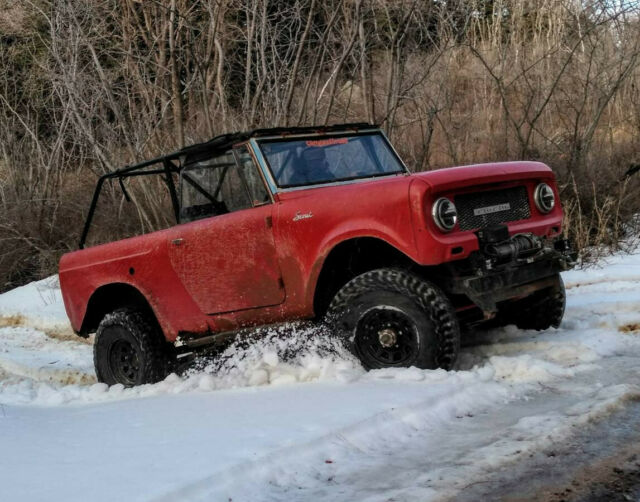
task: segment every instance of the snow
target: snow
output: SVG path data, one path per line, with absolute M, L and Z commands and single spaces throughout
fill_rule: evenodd
M 19 324 L 26 324 L 33 328 L 44 330 L 66 332 L 70 331 L 57 276 L 52 276 L 45 279 L 22 286 L 0 295 L 0 315 L 4 319 Z
M 457 371 L 405 369 L 365 371 L 328 332 L 303 324 L 268 330 L 255 343 L 238 342 L 217 359 L 204 361 L 186 376 L 170 375 L 165 381 L 132 389 L 95 383 L 91 342 L 71 337 L 55 276 L 0 295 L 0 490 L 3 500 L 132 501 L 381 500 L 426 501 L 454 497 L 496 469 L 504 468 L 570 436 L 580 426 L 605 419 L 640 396 L 640 253 L 612 256 L 594 268 L 564 273 L 568 296 L 567 312 L 561 328 L 540 333 L 508 327 L 475 335 L 466 341 Z

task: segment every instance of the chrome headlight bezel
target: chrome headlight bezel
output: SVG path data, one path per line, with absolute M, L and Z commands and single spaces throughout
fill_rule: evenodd
M 556 197 L 554 192 L 550 185 L 544 182 L 537 185 L 534 192 L 534 201 L 536 206 L 538 210 L 544 214 L 548 214 L 555 208 L 556 202 Z
M 432 206 L 432 218 L 437 227 L 444 232 L 451 232 L 455 227 L 457 223 L 457 210 L 454 203 L 449 199 L 445 197 L 441 197 L 434 202 Z

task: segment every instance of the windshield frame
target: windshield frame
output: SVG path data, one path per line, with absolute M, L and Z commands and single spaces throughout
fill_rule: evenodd
M 327 134 L 298 134 L 260 137 L 251 140 L 255 155 L 267 179 L 269 187 L 273 193 L 303 190 L 313 188 L 355 183 L 384 177 L 410 174 L 408 168 L 382 130 L 378 129 L 368 129 L 355 132 L 349 131 Z M 282 186 L 277 183 L 275 175 L 269 162 L 261 147 L 261 142 L 271 142 L 275 141 L 279 142 L 296 141 L 308 139 L 312 140 L 317 138 L 328 139 L 351 137 L 357 137 L 360 136 L 379 136 L 387 146 L 389 150 L 402 169 L 397 171 L 373 174 L 365 176 L 355 176 L 325 181 L 306 185 L 292 186 Z

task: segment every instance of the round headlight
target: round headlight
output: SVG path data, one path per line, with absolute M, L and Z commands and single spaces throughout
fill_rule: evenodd
M 552 189 L 548 184 L 544 183 L 540 183 L 536 188 L 534 194 L 534 200 L 537 207 L 542 213 L 549 213 L 555 206 L 555 197 L 554 193 Z
M 457 211 L 455 206 L 452 201 L 444 197 L 435 201 L 432 207 L 432 216 L 438 228 L 445 232 L 449 232 L 455 227 L 457 220 Z

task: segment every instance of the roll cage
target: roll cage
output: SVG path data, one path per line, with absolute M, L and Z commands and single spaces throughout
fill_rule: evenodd
M 319 127 L 298 127 L 257 129 L 246 132 L 219 135 L 206 142 L 195 144 L 169 154 L 118 169 L 100 176 L 94 191 L 79 243 L 79 248 L 84 249 L 100 195 L 106 180 L 117 180 L 127 201 L 131 201 L 123 181 L 128 178 L 143 176 L 161 176 L 167 186 L 170 196 L 176 224 L 180 223 L 180 202 L 176 186 L 173 179 L 173 174 L 180 175 L 186 165 L 185 160 L 194 155 L 203 154 L 215 155 L 253 138 L 278 136 L 284 138 L 288 136 L 311 134 L 331 134 L 339 132 L 356 133 L 364 129 L 371 130 L 379 126 L 366 123 L 353 123 Z M 190 177 L 183 177 L 191 186 L 206 198 L 215 200 L 224 179 L 224 174 L 218 182 L 218 186 L 212 195 Z

